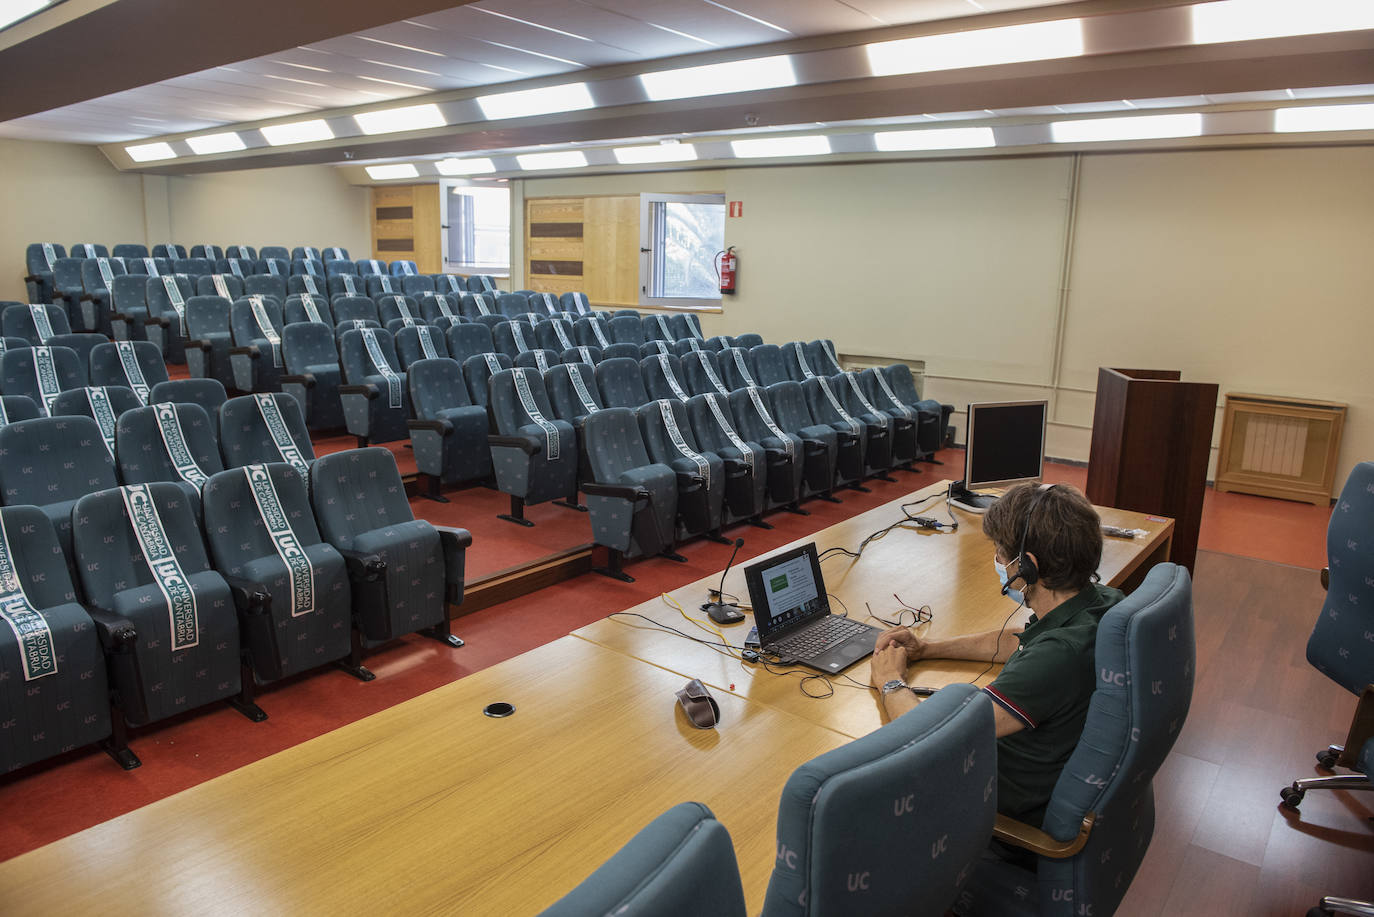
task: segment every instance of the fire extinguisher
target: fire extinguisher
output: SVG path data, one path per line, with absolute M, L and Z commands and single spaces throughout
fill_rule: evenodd
M 716 266 L 719 278 L 719 289 L 722 294 L 732 294 L 736 292 L 736 287 L 738 267 L 738 257 L 735 253 L 735 248 L 731 246 L 716 254 Z

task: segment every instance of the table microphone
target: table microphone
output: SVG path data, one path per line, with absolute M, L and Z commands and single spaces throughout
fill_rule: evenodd
M 744 545 L 744 538 L 737 538 L 734 543 L 734 548 L 730 559 L 722 573 L 719 588 L 712 590 L 708 590 L 708 603 L 701 606 L 702 610 L 706 611 L 711 619 L 717 623 L 723 624 L 736 623 L 743 620 L 744 616 L 734 604 L 728 604 L 723 601 L 723 587 L 726 576 L 734 561 L 739 549 Z

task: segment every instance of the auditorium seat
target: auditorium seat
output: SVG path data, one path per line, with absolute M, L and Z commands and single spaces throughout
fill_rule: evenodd
M 489 275 L 476 274 L 468 277 L 467 282 L 467 287 L 470 292 L 491 294 L 498 293 L 494 278 Z
M 328 275 L 326 282 L 329 296 L 332 300 L 340 296 L 359 297 L 368 297 L 366 282 L 351 273 L 336 273 Z
M 364 292 L 369 296 L 379 301 L 382 296 L 404 295 L 403 289 L 400 278 L 387 274 L 366 273 L 360 275 L 359 279 L 363 281 Z
M 497 324 L 493 330 L 493 341 L 498 352 L 505 354 L 514 360 L 519 354 L 535 348 L 536 340 L 533 326 L 529 323 L 517 320 L 511 320 Z
M 226 257 L 250 261 L 256 261 L 259 257 L 259 253 L 252 246 L 240 245 L 232 245 L 227 247 L 225 253 Z
M 329 258 L 326 251 L 324 265 L 326 276 L 331 277 L 342 275 L 357 275 L 357 268 L 352 260 L 335 258 Z
M 579 317 L 591 315 L 593 310 L 585 293 L 579 292 L 565 292 L 560 297 L 560 311 L 573 316 Z
M 496 307 L 494 311 L 508 318 L 516 318 L 529 312 L 528 298 L 525 294 L 503 292 L 495 295 L 495 303 Z
M 155 276 L 170 272 L 170 262 L 166 259 L 160 259 L 149 256 L 148 257 L 126 258 L 124 264 L 126 271 L 126 275 Z
M 244 296 L 244 289 L 242 279 L 231 274 L 223 273 L 212 273 L 199 276 L 195 283 L 196 295 L 203 296 L 219 296 L 231 302 Z
M 723 519 L 727 524 L 747 520 L 766 527 L 759 517 L 768 504 L 768 456 L 760 445 L 750 442 L 741 435 L 735 423 L 727 397 L 716 393 L 706 393 L 694 396 L 687 402 L 686 411 L 696 441 L 702 450 L 716 454 L 723 463 L 725 474 Z M 787 479 L 780 476 L 780 503 L 792 502 L 796 495 L 785 484 Z
M 587 502 L 594 543 L 608 550 L 608 560 L 605 566 L 594 568 L 598 573 L 626 582 L 635 581 L 622 568 L 624 558 L 661 554 L 676 560 L 686 560 L 673 552 L 673 536 L 677 510 L 677 476 L 673 469 L 650 460 L 634 410 L 627 408 L 609 408 L 589 414 L 583 426 L 591 480 L 582 486 Z
M 54 335 L 71 333 L 71 328 L 66 313 L 61 307 L 53 305 L 13 303 L 4 307 L 0 315 L 0 330 L 6 338 L 21 338 L 30 345 L 39 345 L 45 343 Z
M 887 427 L 889 465 L 894 468 L 901 467 L 911 470 L 910 463 L 920 456 L 916 436 L 916 425 L 913 412 L 908 416 L 900 412 L 883 410 L 867 393 L 858 375 L 852 371 L 841 373 L 830 378 L 830 385 L 845 407 L 853 416 L 867 424 L 883 423 Z
M 887 418 L 878 416 L 858 417 L 849 412 L 829 379 L 822 376 L 814 376 L 801 385 L 810 414 L 818 423 L 830 425 L 840 435 L 840 448 L 838 458 L 839 479 L 843 483 L 854 483 L 868 476 L 884 477 L 891 464 L 891 443 L 889 438 Z M 852 435 L 857 445 L 846 448 L 846 439 Z
M 245 277 L 243 281 L 244 295 L 248 296 L 257 295 L 274 298 L 279 304 L 284 303 L 287 297 L 285 277 L 266 274 L 254 274 Z
M 280 392 L 284 364 L 282 353 L 283 316 L 280 301 L 274 298 L 259 296 L 246 296 L 235 301 L 231 307 L 230 318 L 233 346 L 230 350 L 230 359 L 236 387 L 242 391 Z
M 576 362 L 565 362 L 551 368 L 544 378 L 544 383 L 555 416 L 572 424 L 578 431 L 581 423 L 588 415 L 604 408 L 597 385 L 592 364 Z
M 556 317 L 540 323 L 535 328 L 535 336 L 539 347 L 555 351 L 560 353 L 575 348 L 577 344 L 572 324 L 564 318 Z
M 189 374 L 195 378 L 214 378 L 230 390 L 236 386 L 229 353 L 232 339 L 230 324 L 231 301 L 221 296 L 197 295 L 188 299 L 186 317 L 188 336 L 185 347 Z
M 754 347 L 764 343 L 762 336 L 756 333 L 744 333 L 733 338 L 731 346 L 742 348 L 747 352 Z
M 897 400 L 921 413 L 922 417 L 918 424 L 918 438 L 924 458 L 932 456 L 941 446 L 953 407 L 934 400 L 922 398 L 908 366 L 902 362 L 877 369 Z
M 669 317 L 669 324 L 675 339 L 680 340 L 694 340 L 698 342 L 706 341 L 701 329 L 699 317 L 691 313 L 675 313 Z
M 315 459 L 312 443 L 298 404 L 292 397 L 283 393 L 262 393 L 229 398 L 219 409 L 219 441 L 225 468 L 241 467 L 256 463 L 287 462 L 303 470 Z
M 460 305 L 460 311 L 463 316 L 472 320 L 478 320 L 486 318 L 498 318 L 502 320 L 507 320 L 496 308 L 494 298 L 487 294 L 478 292 L 465 294 L 462 298 Z
M 262 246 L 258 253 L 259 258 L 265 260 L 278 260 L 289 262 L 292 257 L 290 250 L 284 246 L 270 246 Z
M 445 335 L 437 329 L 426 324 L 419 325 L 400 328 L 393 336 L 400 368 L 408 373 L 410 365 L 423 359 L 446 358 L 451 357 Z
M 11 423 L 0 429 L 0 451 L 7 459 L 0 463 L 0 491 L 5 505 L 31 504 L 40 507 L 52 523 L 68 560 L 72 560 L 72 510 L 78 498 L 118 485 L 115 462 L 109 451 L 101 447 L 102 437 L 98 422 L 87 416 L 50 416 Z
M 40 409 L 33 399 L 26 395 L 2 395 L 0 399 L 0 426 L 24 420 L 33 419 L 42 416 Z
M 534 525 L 524 515 L 524 506 L 560 499 L 576 507 L 578 444 L 572 425 L 556 418 L 544 387 L 541 373 L 536 370 L 516 367 L 492 374 L 489 384 L 490 397 L 489 411 L 495 431 L 489 440 L 498 489 L 510 496 L 510 512 L 498 517 L 524 525 Z
M 317 259 L 292 259 L 290 270 L 291 276 L 298 276 L 309 277 L 318 284 L 323 285 L 326 276 L 324 263 Z M 325 293 L 326 289 L 320 289 L 319 293 Z
M 693 353 L 706 350 L 702 342 L 693 337 L 688 337 L 676 340 L 670 345 L 672 353 L 677 357 L 681 358 Z
M 602 351 L 598 347 L 584 346 L 579 346 L 562 351 L 559 359 L 565 363 L 583 363 L 593 367 L 603 359 Z
M 433 292 L 453 296 L 457 301 L 468 290 L 465 278 L 451 273 L 431 275 L 433 283 Z
M 802 388 L 797 382 L 785 381 L 765 387 L 773 417 L 781 428 L 800 437 L 807 449 L 806 484 L 812 495 L 818 495 L 823 499 L 833 499 L 829 495 L 836 483 L 854 483 L 862 473 L 861 451 L 863 444 L 861 435 L 851 432 L 841 433 L 832 426 L 821 422 L 812 415 Z M 842 469 L 846 476 L 843 480 L 838 479 Z
M 128 274 L 122 262 L 111 258 L 104 257 L 82 261 L 81 271 L 83 292 L 79 299 L 81 320 L 80 330 L 97 332 L 110 336 L 112 332 L 110 317 L 111 309 L 110 289 L 115 277 Z
M 209 244 L 198 244 L 192 246 L 190 250 L 190 257 L 206 259 L 213 261 L 217 261 L 225 256 L 221 246 Z
M 469 358 L 479 354 L 496 352 L 495 346 L 491 329 L 486 325 L 478 323 L 469 323 L 451 327 L 445 335 L 450 355 L 461 364 Z
M 559 355 L 556 351 L 541 349 L 533 349 L 519 353 L 514 360 L 514 366 L 535 369 L 541 374 L 547 373 L 551 367 L 559 363 Z
M 355 273 L 360 276 L 389 274 L 385 262 L 374 259 L 360 259 L 355 262 Z
M 178 364 L 186 364 L 185 345 L 188 336 L 186 322 L 187 301 L 195 295 L 193 284 L 186 276 L 168 275 L 155 278 L 149 276 L 145 285 L 145 295 L 148 311 L 146 328 L 148 340 L 155 344 L 168 362 Z
M 376 323 L 376 327 L 380 327 L 380 319 L 376 304 L 372 299 L 362 296 L 339 296 L 331 298 L 331 308 L 335 319 L 336 329 L 341 330 L 353 327 L 352 322 L 361 321 Z
M 608 357 L 596 366 L 596 377 L 603 403 L 608 407 L 622 407 L 636 409 L 651 400 L 644 384 L 638 361 L 631 358 Z
M 434 278 L 426 275 L 412 274 L 406 274 L 401 277 L 401 290 L 404 294 L 415 298 L 417 303 L 422 296 L 435 293 L 436 287 Z
M 66 314 L 70 325 L 79 327 L 82 323 L 81 298 L 84 294 L 84 288 L 82 280 L 82 266 L 85 259 L 76 257 L 58 258 L 55 264 L 53 275 L 53 303 L 60 306 Z
M 641 359 L 662 355 L 673 356 L 673 349 L 669 343 L 662 340 L 656 339 L 652 341 L 647 341 L 640 346 L 639 351 L 639 355 Z
M 811 342 L 804 346 L 808 362 L 815 373 L 819 375 L 832 376 L 845 372 L 840 364 L 833 342 L 828 339 L 819 339 Z
M 630 359 L 637 363 L 644 357 L 643 345 L 637 345 L 629 343 L 612 343 L 602 351 L 602 362 L 613 359 Z
M 185 493 L 188 503 L 199 516 L 201 487 L 210 476 L 224 469 L 214 418 L 197 403 L 159 403 L 126 411 L 119 416 L 115 429 L 116 455 L 121 480 L 126 484 L 143 484 L 155 482 L 176 482 Z
M 344 383 L 339 389 L 346 425 L 350 433 L 358 438 L 360 445 L 376 442 L 387 442 L 407 438 L 406 420 L 412 415 L 405 374 L 400 371 L 392 335 L 384 329 L 348 329 L 340 335 L 340 363 L 343 369 Z
M 120 386 L 85 386 L 64 391 L 53 400 L 50 409 L 50 417 L 87 417 L 93 419 L 97 424 L 101 439 L 111 459 L 115 459 L 115 436 L 118 417 L 128 411 L 141 407 L 141 403 L 131 389 Z
M 685 403 L 690 396 L 682 379 L 682 365 L 676 356 L 660 353 L 642 359 L 640 365 L 641 373 L 646 391 L 651 399 L 671 399 Z
M 149 394 L 149 404 L 174 403 L 182 404 L 187 403 L 197 404 L 203 408 L 212 419 L 217 418 L 219 409 L 227 401 L 227 393 L 222 383 L 212 379 L 202 379 L 185 378 L 155 383 Z M 218 428 L 214 432 L 218 441 Z
M 146 245 L 139 243 L 121 243 L 113 246 L 111 253 L 113 257 L 123 259 L 140 259 L 149 256 L 149 251 Z
M 424 321 L 422 314 L 415 300 L 408 296 L 396 294 L 385 294 L 376 298 L 379 320 L 383 327 L 398 319 L 408 319 L 418 322 Z
M 278 278 L 285 284 L 289 279 L 291 272 L 289 260 L 269 257 L 263 257 L 254 262 L 254 275 L 259 276 L 268 276 Z
M 150 275 L 132 272 L 114 277 L 110 298 L 110 311 L 111 337 L 117 340 L 134 340 L 145 341 L 147 337 L 146 323 L 149 314 L 146 297 L 147 282 Z
M 26 247 L 26 275 L 24 279 L 27 286 L 28 301 L 35 303 L 47 303 L 55 301 L 54 271 L 57 260 L 66 257 L 66 250 L 64 246 L 54 243 L 32 243 Z
M 809 360 L 805 343 L 798 341 L 793 341 L 786 344 L 781 347 L 782 356 L 789 378 L 793 381 L 801 383 L 814 378 L 817 374 Z
M 727 397 L 730 391 L 722 379 L 720 366 L 714 353 L 704 350 L 697 350 L 683 355 L 679 361 L 682 371 L 681 378 L 684 386 L 690 395 L 698 395 L 712 393 Z
M 295 261 L 314 260 L 322 263 L 323 259 L 319 248 L 308 246 L 295 246 L 290 253 L 290 260 Z
M 214 273 L 214 261 L 206 258 L 189 257 L 187 258 L 173 260 L 172 265 L 173 272 L 179 274 L 185 274 L 192 278 L 193 285 L 196 278 L 209 275 Z
M 610 331 L 608 322 L 600 316 L 587 316 L 574 321 L 574 332 L 578 345 L 595 346 L 604 350 L 614 342 Z
M 734 391 L 759 385 L 754 375 L 748 351 L 739 347 L 731 347 L 721 351 L 717 360 L 721 371 L 721 379 L 729 390 Z
M 109 342 L 109 338 L 102 334 L 91 332 L 75 332 L 68 334 L 56 334 L 47 340 L 46 344 L 51 347 L 66 347 L 76 351 L 82 369 L 83 379 L 89 379 L 90 355 L 94 348 L 100 344 Z
M 490 378 L 502 370 L 514 368 L 513 360 L 505 355 L 487 352 L 470 356 L 462 361 L 463 373 L 468 386 L 469 393 L 475 403 L 484 407 L 488 407 L 490 396 Z
M 748 355 L 751 374 L 757 384 L 765 388 L 778 383 L 792 380 L 780 347 L 772 344 L 761 344 L 749 349 Z
M 421 316 L 428 322 L 432 324 L 443 318 L 455 318 L 461 316 L 461 294 L 456 296 L 446 293 L 430 293 L 418 294 L 418 302 Z
M 107 246 L 99 244 L 85 243 L 77 243 L 69 246 L 69 253 L 72 257 L 83 259 L 107 258 L 111 255 Z
M 717 541 L 724 541 L 719 532 L 722 521 L 726 476 L 723 461 L 713 453 L 703 450 L 696 441 L 684 401 L 673 399 L 659 399 L 642 406 L 636 412 L 650 460 L 674 469 L 678 486 L 675 537 L 678 541 L 705 534 Z
M 9 395 L 25 395 L 31 398 L 45 415 L 49 413 L 51 403 L 62 391 L 85 386 L 89 373 L 75 350 L 65 347 L 39 346 L 5 351 L 0 357 L 0 390 Z
M 615 343 L 628 343 L 633 344 L 637 347 L 644 343 L 643 328 L 641 320 L 637 316 L 625 315 L 619 315 L 609 320 L 606 324 L 608 337 Z
M 5 659 L 6 678 L 0 680 L 0 710 L 4 710 L 6 740 L 0 744 L 0 775 L 107 738 L 111 734 L 110 701 L 105 662 L 97 629 L 88 612 L 77 601 L 76 592 L 51 521 L 35 506 L 11 506 L 0 509 L 0 562 L 8 574 L 5 614 L 10 627 L 0 628 L 0 658 Z
M 408 368 L 407 377 L 416 417 L 408 422 L 417 469 L 428 479 L 426 496 L 438 500 L 442 486 L 491 477 L 493 471 L 491 450 L 487 441 L 489 422 L 486 408 L 474 403 L 469 394 L 460 365 L 453 358 L 441 357 L 416 359 Z
M 338 389 L 342 381 L 342 368 L 339 361 L 334 332 L 330 326 L 320 322 L 298 322 L 285 326 L 282 335 L 282 350 L 285 372 L 281 378 L 282 390 L 296 400 L 303 417 L 311 430 L 335 429 L 344 425 L 344 416 Z
M 254 276 L 256 268 L 255 262 L 234 258 L 224 258 L 215 262 L 215 273 L 234 276 L 242 281 L 249 277 Z
M 171 260 L 183 260 L 189 257 L 189 253 L 185 246 L 173 243 L 167 243 L 163 244 L 157 244 L 152 247 L 152 256 L 159 258 L 165 258 Z
M 677 338 L 669 322 L 669 317 L 661 313 L 652 313 L 641 318 L 641 333 L 643 341 L 664 341 L 670 343 L 675 342 Z
M 534 292 L 527 297 L 529 305 L 528 311 L 538 313 L 547 318 L 564 317 L 560 301 L 557 295 L 545 292 Z
M 782 506 L 795 510 L 806 483 L 808 471 L 818 483 L 824 483 L 827 451 L 823 443 L 806 443 L 798 436 L 782 429 L 772 414 L 766 392 L 757 386 L 749 386 L 732 392 L 728 401 L 737 430 L 745 441 L 757 443 L 767 452 L 770 508 Z
M 305 293 L 289 295 L 284 301 L 283 316 L 284 324 L 289 325 L 299 323 L 315 323 L 324 324 L 332 331 L 336 324 L 332 310 L 326 297 Z

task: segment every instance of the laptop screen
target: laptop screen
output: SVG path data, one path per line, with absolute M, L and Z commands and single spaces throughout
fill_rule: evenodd
M 746 567 L 745 574 L 753 611 L 761 640 L 787 627 L 830 612 L 814 542 Z

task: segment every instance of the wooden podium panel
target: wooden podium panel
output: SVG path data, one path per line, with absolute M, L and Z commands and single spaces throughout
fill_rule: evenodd
M 1178 371 L 1103 368 L 1099 369 L 1086 492 L 1091 503 L 1171 517 L 1175 520 L 1171 560 L 1192 571 L 1195 561 L 1218 392 L 1217 383 L 1184 383 Z

